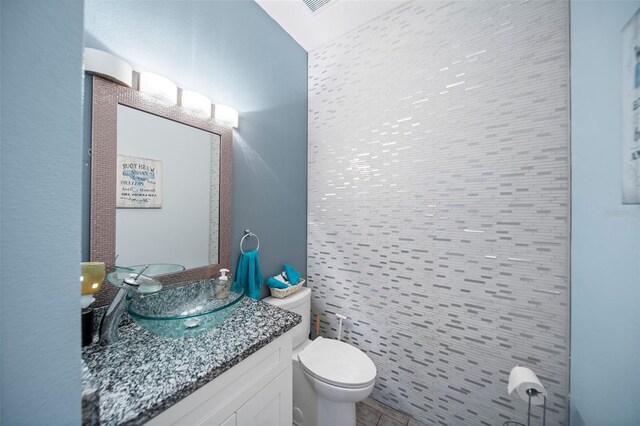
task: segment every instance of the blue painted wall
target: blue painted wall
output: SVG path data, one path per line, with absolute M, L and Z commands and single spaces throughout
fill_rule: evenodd
M 640 2 L 588 1 L 571 1 L 572 174 L 572 235 L 571 424 L 575 426 L 586 425 L 637 425 L 640 421 L 640 206 L 621 205 L 622 121 L 621 87 L 622 63 L 621 29 L 640 6 Z
M 72 425 L 80 423 L 80 323 L 79 300 L 81 191 L 83 2 L 75 0 L 3 0 L 0 7 L 1 23 L 1 190 L 0 330 L 1 340 L 0 370 L 1 396 L 0 423 L 4 425 Z
M 249 228 L 259 235 L 261 263 L 265 277 L 279 272 L 286 261 L 304 273 L 306 267 L 307 63 L 307 53 L 253 1 L 217 1 L 127 2 L 88 0 L 86 4 L 86 45 L 108 51 L 130 62 L 135 69 L 155 72 L 173 80 L 181 87 L 201 92 L 217 103 L 229 105 L 240 111 L 240 124 L 234 135 L 233 164 L 233 192 L 232 269 L 235 270 L 243 228 Z M 85 205 L 90 191 L 85 187 Z

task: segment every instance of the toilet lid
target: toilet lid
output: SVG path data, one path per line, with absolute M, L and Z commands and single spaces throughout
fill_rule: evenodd
M 355 347 L 340 341 L 319 337 L 298 354 L 298 359 L 307 370 L 320 380 L 337 386 L 348 387 L 354 387 L 367 385 L 375 379 L 377 371 L 375 365 L 367 355 Z

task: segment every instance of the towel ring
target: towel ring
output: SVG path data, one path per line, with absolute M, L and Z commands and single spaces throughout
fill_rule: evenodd
M 246 253 L 245 252 L 243 249 L 243 244 L 244 240 L 248 237 L 255 237 L 257 241 L 257 246 L 255 250 L 259 250 L 260 242 L 258 236 L 247 229 L 247 230 L 244 231 L 245 233 L 240 242 L 240 249 L 242 253 Z

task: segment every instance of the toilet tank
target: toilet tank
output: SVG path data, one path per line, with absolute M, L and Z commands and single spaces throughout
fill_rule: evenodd
M 302 316 L 302 322 L 293 329 L 293 347 L 295 348 L 304 342 L 309 338 L 310 326 L 310 301 L 311 289 L 304 287 L 292 295 L 291 295 L 281 299 L 270 297 L 261 300 L 264 302 L 286 310 L 294 312 Z

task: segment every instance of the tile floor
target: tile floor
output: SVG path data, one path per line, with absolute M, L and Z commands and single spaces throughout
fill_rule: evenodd
M 357 426 L 427 426 L 411 418 L 407 415 L 377 401 L 368 396 L 364 401 L 356 403 L 356 408 Z

